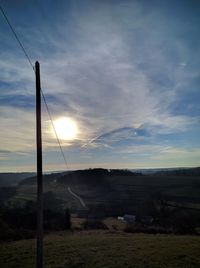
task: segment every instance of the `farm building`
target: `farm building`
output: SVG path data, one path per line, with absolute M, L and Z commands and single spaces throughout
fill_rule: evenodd
M 123 220 L 128 223 L 135 223 L 136 221 L 136 215 L 132 215 L 126 214 L 123 216 Z

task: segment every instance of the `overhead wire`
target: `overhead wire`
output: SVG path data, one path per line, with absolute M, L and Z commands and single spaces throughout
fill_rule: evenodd
M 52 124 L 53 129 L 58 143 L 60 148 L 61 153 L 63 157 L 65 164 L 68 170 L 68 167 L 69 169 L 68 165 L 65 155 L 60 142 L 55 126 L 53 122 L 52 116 L 49 109 L 48 105 L 43 92 L 41 88 L 41 92 L 43 100 L 45 104 L 48 115 Z
M 10 22 L 2 7 L 0 5 L 0 9 L 6 21 L 15 37 L 20 46 L 23 51 L 24 54 L 32 68 L 34 71 L 34 65 L 33 65 L 29 56 L 25 48 L 19 38 L 14 28 Z
M 35 74 L 35 69 L 33 64 L 24 46 L 20 40 L 20 39 L 16 31 L 12 25 L 5 12 L 1 5 L 0 4 L 0 9 L 2 14 L 16 39 L 23 52 L 29 63 Z M 54 131 L 61 153 L 64 160 L 65 166 L 66 164 L 67 169 L 69 169 L 68 163 L 65 156 L 62 146 L 57 133 L 50 110 L 43 91 L 41 87 L 40 89 L 41 93 L 46 109 Z

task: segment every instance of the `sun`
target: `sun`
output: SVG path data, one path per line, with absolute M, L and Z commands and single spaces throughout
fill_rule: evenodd
M 62 117 L 58 119 L 54 121 L 53 120 L 54 127 L 56 131 L 56 133 L 59 139 L 66 140 L 72 140 L 76 139 L 78 132 L 77 124 L 76 123 L 73 119 L 66 117 Z

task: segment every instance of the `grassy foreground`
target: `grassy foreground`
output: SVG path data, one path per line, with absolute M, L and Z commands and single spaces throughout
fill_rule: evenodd
M 179 267 L 181 268 L 200 267 L 200 256 L 199 252 L 200 246 L 200 237 L 190 236 L 160 235 L 133 234 L 117 233 L 107 233 L 102 231 L 100 232 L 92 232 L 68 233 L 60 232 L 45 237 L 44 260 L 44 268 L 63 268 L 111 268 L 124 268 L 128 267 L 141 268 L 175 268 Z M 0 268 L 30 268 L 35 267 L 35 240 L 26 240 L 7 243 L 3 243 L 0 247 Z

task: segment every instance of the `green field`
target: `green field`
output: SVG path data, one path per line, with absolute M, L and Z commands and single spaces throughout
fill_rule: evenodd
M 142 268 L 142 267 L 149 268 L 185 268 L 200 267 L 200 256 L 199 252 L 200 246 L 200 237 L 196 236 L 155 235 L 134 234 L 114 233 L 102 231 L 93 231 L 88 232 L 84 231 L 79 233 L 67 233 L 61 232 L 49 235 L 45 237 L 44 257 L 44 268 L 56 267 L 65 268 L 79 267 L 86 268 L 123 268 L 127 267 Z M 35 240 L 24 240 L 8 243 L 3 243 L 0 247 L 0 268 L 30 268 L 35 267 Z

